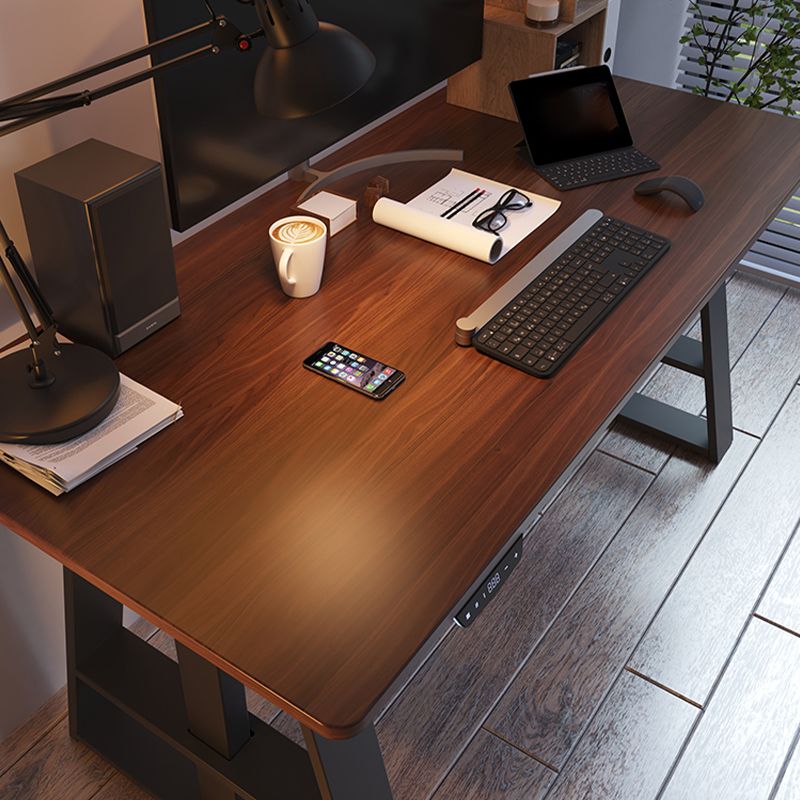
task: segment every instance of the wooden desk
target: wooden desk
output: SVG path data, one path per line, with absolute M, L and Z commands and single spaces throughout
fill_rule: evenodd
M 692 318 L 711 298 L 765 223 L 781 208 L 800 175 L 800 143 L 796 121 L 633 82 L 619 81 L 638 146 L 661 162 L 664 173 L 691 175 L 706 190 L 706 208 L 693 216 L 679 199 L 633 197 L 637 177 L 562 194 L 562 210 L 495 268 L 372 224 L 365 216 L 332 241 L 321 293 L 300 302 L 282 296 L 269 253 L 267 225 L 287 212 L 299 190 L 297 184 L 279 187 L 177 248 L 183 318 L 118 360 L 122 371 L 184 405 L 186 416 L 130 457 L 69 496 L 54 500 L 11 470 L 0 471 L 0 521 L 66 565 L 72 730 L 167 797 L 187 796 L 149 772 L 133 754 L 198 761 L 203 797 L 232 797 L 237 780 L 242 797 L 260 797 L 284 772 L 255 758 L 260 748 L 281 748 L 280 767 L 301 763 L 302 751 L 261 726 L 250 741 L 241 732 L 240 680 L 295 717 L 303 724 L 323 798 L 390 797 L 371 721 L 381 701 L 425 655 L 466 596 L 568 467 L 611 419 Z M 591 206 L 672 239 L 673 248 L 553 380 L 537 380 L 453 343 L 454 321 L 473 310 L 579 214 Z M 553 195 L 513 150 L 520 131 L 511 123 L 446 105 L 439 93 L 338 153 L 332 162 L 407 147 L 464 147 L 469 171 Z M 407 382 L 385 403 L 375 403 L 301 369 L 302 359 L 330 337 L 396 365 L 408 373 Z M 189 724 L 199 739 L 187 735 L 178 672 L 119 632 L 117 600 L 134 609 L 178 639 Z M 421 165 L 388 170 L 396 199 L 406 200 L 445 172 L 441 166 Z M 306 761 L 279 797 L 318 796 Z M 167 755 L 160 735 L 183 755 Z M 147 674 L 154 691 L 133 684 Z

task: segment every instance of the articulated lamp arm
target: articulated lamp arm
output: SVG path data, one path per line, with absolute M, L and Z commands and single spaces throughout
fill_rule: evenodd
M 75 108 L 86 106 L 97 100 L 152 78 L 175 67 L 207 55 L 215 55 L 227 49 L 234 49 L 243 52 L 250 50 L 252 37 L 264 34 L 261 30 L 254 34 L 244 35 L 223 16 L 212 15 L 209 20 L 165 38 L 0 102 L 0 122 L 7 123 L 0 126 L 0 137 L 10 134 Z M 192 38 L 204 31 L 210 31 L 212 41 L 200 47 L 97 89 L 54 95 L 54 93 L 142 58 L 153 55 L 163 47 Z

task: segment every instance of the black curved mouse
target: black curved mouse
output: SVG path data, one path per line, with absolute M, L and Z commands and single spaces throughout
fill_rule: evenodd
M 681 176 L 668 176 L 647 180 L 639 184 L 635 189 L 636 194 L 644 196 L 653 195 L 667 190 L 679 196 L 689 205 L 693 212 L 699 211 L 704 203 L 704 195 L 702 189 L 691 179 Z

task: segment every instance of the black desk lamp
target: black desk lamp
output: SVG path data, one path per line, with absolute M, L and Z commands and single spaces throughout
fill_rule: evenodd
M 257 110 L 265 117 L 288 119 L 305 117 L 327 110 L 353 95 L 364 86 L 375 71 L 375 56 L 357 37 L 340 27 L 318 20 L 309 0 L 282 2 L 278 0 L 262 0 L 254 3 L 269 46 L 258 64 L 255 79 L 255 97 Z
M 338 104 L 358 91 L 374 73 L 375 57 L 364 44 L 346 30 L 317 20 L 309 0 L 242 0 L 255 6 L 262 28 L 246 35 L 240 32 L 205 0 L 210 20 L 100 64 L 3 101 L 0 106 L 1 137 L 152 78 L 162 72 L 205 55 L 215 55 L 228 48 L 244 53 L 252 50 L 252 40 L 265 35 L 268 46 L 258 66 L 255 81 L 255 101 L 258 111 L 266 116 L 290 119 L 310 116 Z M 98 349 L 76 344 L 58 344 L 57 325 L 50 308 L 16 248 L 0 222 L 0 276 L 24 324 L 31 345 L 0 359 L 0 442 L 51 444 L 66 441 L 89 431 L 107 417 L 117 401 L 120 389 L 119 373 L 113 361 Z M 192 37 L 209 30 L 213 42 L 98 89 L 60 95 L 53 93 L 156 52 L 163 47 Z M 38 319 L 41 332 L 28 311 L 27 300 Z

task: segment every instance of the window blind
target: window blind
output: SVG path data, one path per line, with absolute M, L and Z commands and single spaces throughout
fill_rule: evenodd
M 732 87 L 743 78 L 752 62 L 770 39 L 775 27 L 767 18 L 756 18 L 755 24 L 764 30 L 757 45 L 744 27 L 733 27 L 727 40 L 735 42 L 733 55 L 724 56 L 717 62 L 712 78 L 720 83 L 709 85 L 703 58 L 707 56 L 704 50 L 709 44 L 709 37 L 701 34 L 693 36 L 691 41 L 682 45 L 678 68 L 677 85 L 689 91 L 701 90 L 710 96 L 723 100 L 728 99 Z M 740 263 L 743 269 L 767 274 L 779 279 L 800 284 L 800 185 L 790 202 L 775 220 L 769 224 L 751 250 Z M 735 0 L 716 0 L 699 4 L 699 12 L 690 6 L 685 24 L 687 34 L 692 33 L 702 14 L 707 21 L 707 27 L 714 31 L 714 24 L 708 22 L 712 16 L 727 18 L 729 12 L 736 5 Z M 788 105 L 778 98 L 772 86 L 762 86 L 763 101 L 769 103 L 766 110 L 780 112 Z M 755 88 L 758 82 L 758 75 L 753 73 L 745 80 L 745 87 Z M 794 101 L 787 107 L 791 113 L 800 116 L 800 101 Z M 748 7 L 748 0 L 740 0 L 738 8 Z M 794 74 L 794 80 L 800 83 L 800 70 Z M 794 39 L 794 46 L 800 49 L 800 39 Z M 800 137 L 800 119 L 798 119 L 798 134 Z M 775 168 L 780 169 L 781 165 L 776 163 Z

